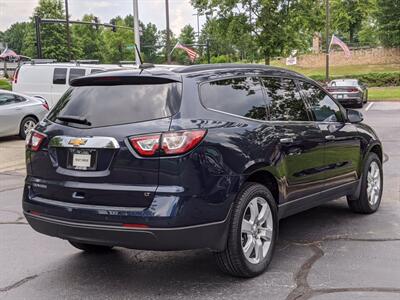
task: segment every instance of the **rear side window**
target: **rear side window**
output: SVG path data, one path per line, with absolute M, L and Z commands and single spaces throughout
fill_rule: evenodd
M 72 69 L 70 69 L 69 81 L 70 83 L 73 79 L 83 76 L 85 76 L 85 69 L 70 68 Z
M 343 121 L 342 113 L 339 107 L 323 90 L 316 86 L 310 83 L 306 82 L 300 81 L 300 86 L 306 96 L 311 108 L 315 121 L 326 122 L 338 122 Z
M 249 77 L 241 77 L 208 82 L 202 85 L 200 91 L 203 104 L 208 108 L 236 115 L 254 119 L 262 120 L 266 120 L 266 104 L 264 99 L 260 82 L 257 78 Z
M 64 94 L 50 113 L 48 117 L 51 121 L 63 123 L 56 117 L 67 117 L 83 118 L 87 120 L 87 124 L 83 124 L 69 123 L 70 126 L 86 128 L 89 127 L 100 127 L 145 121 L 167 117 L 176 113 L 179 108 L 181 96 L 181 83 L 172 82 L 174 83 L 156 84 L 109 85 L 85 86 L 72 87 Z
M 306 107 L 298 91 L 295 83 L 293 80 L 284 78 L 262 77 L 261 80 L 263 84 L 265 92 L 269 114 L 269 119 L 272 121 L 307 121 L 309 120 Z
M 54 69 L 53 78 L 53 84 L 66 84 L 67 68 L 56 68 Z

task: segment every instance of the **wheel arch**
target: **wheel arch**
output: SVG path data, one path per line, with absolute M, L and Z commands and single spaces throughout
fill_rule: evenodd
M 282 194 L 281 191 L 282 187 L 280 186 L 279 181 L 275 175 L 272 174 L 274 173 L 264 169 L 260 169 L 258 170 L 254 170 L 253 172 L 249 173 L 245 176 L 243 184 L 247 182 L 254 182 L 259 183 L 265 186 L 269 189 L 273 196 L 275 200 L 277 205 L 280 203 Z

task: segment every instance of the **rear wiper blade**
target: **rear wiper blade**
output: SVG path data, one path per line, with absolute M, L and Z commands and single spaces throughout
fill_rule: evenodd
M 90 126 L 91 124 L 87 119 L 83 117 L 73 116 L 63 115 L 65 116 L 59 116 L 55 119 L 57 119 L 61 121 L 69 123 L 73 123 L 82 124 Z

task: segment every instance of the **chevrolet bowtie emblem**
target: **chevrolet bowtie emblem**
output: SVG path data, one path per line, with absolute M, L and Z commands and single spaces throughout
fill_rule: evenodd
M 87 139 L 78 138 L 74 138 L 70 140 L 69 140 L 68 144 L 70 145 L 77 146 L 81 146 L 86 144 L 87 140 Z

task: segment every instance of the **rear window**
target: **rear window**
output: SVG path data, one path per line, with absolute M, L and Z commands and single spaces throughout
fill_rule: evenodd
M 179 108 L 181 96 L 181 83 L 173 82 L 172 83 L 154 84 L 121 85 L 95 86 L 84 86 L 72 87 L 64 94 L 56 105 L 49 114 L 48 119 L 54 122 L 65 124 L 56 118 L 65 116 L 86 119 L 89 124 L 80 124 L 72 122 L 68 122 L 69 126 L 85 128 L 90 127 L 97 127 L 117 125 L 152 120 L 171 116 L 177 112 Z

